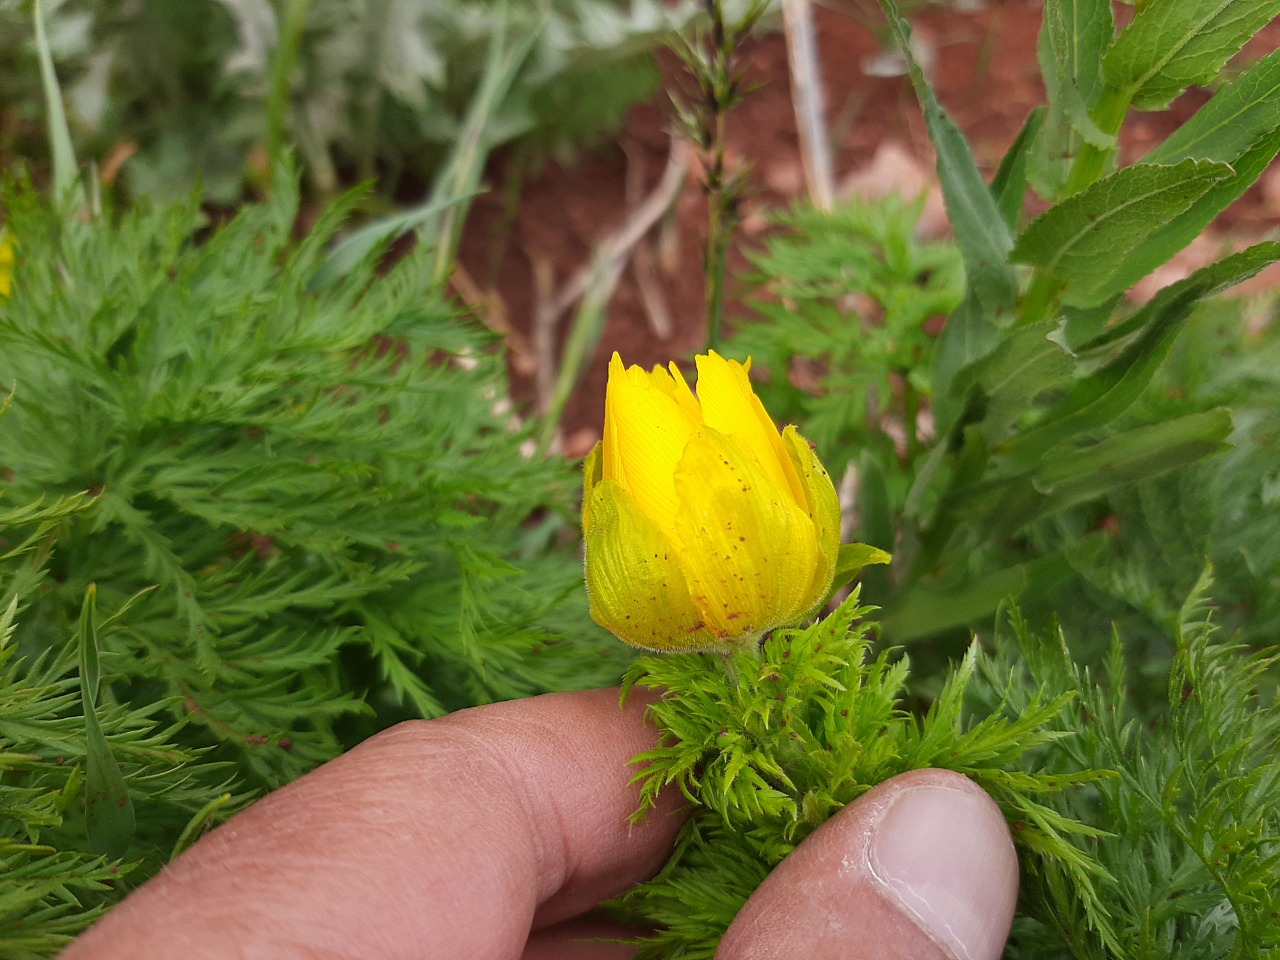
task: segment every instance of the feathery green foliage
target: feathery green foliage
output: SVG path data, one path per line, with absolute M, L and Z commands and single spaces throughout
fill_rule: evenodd
M 532 513 L 567 508 L 569 471 L 520 455 L 524 436 L 494 410 L 506 392 L 501 367 L 483 332 L 455 314 L 431 285 L 425 257 L 415 255 L 376 275 L 376 250 L 345 276 L 326 271 L 326 246 L 355 198 L 334 207 L 300 243 L 293 238 L 298 196 L 290 176 L 283 175 L 270 200 L 211 232 L 192 203 L 137 209 L 84 223 L 58 221 L 30 191 L 11 188 L 10 228 L 20 238 L 13 296 L 0 304 L 0 377 L 17 384 L 12 407 L 0 423 L 7 498 L 20 502 L 91 492 L 93 502 L 58 531 L 49 560 L 52 576 L 20 626 L 16 643 L 31 658 L 59 648 L 73 628 L 90 582 L 104 609 L 115 609 L 141 590 L 155 587 L 102 642 L 103 696 L 138 707 L 159 702 L 260 784 L 277 785 L 393 720 L 551 688 L 606 682 L 621 670 L 608 645 L 566 643 L 538 626 L 540 618 L 576 592 L 581 572 L 571 552 L 531 553 L 523 566 L 516 563 Z
M 51 956 L 121 895 L 139 867 L 152 872 L 167 860 L 180 833 L 197 831 L 207 818 L 200 812 L 212 796 L 229 812 L 242 804 L 246 796 L 232 794 L 229 765 L 201 759 L 201 751 L 179 745 L 181 723 L 166 717 L 166 703 L 160 701 L 135 710 L 113 703 L 95 714 L 99 743 L 110 744 L 108 758 L 122 780 L 130 807 L 136 814 L 129 861 L 111 860 L 93 845 L 87 794 L 91 792 L 96 760 L 82 696 L 76 634 L 68 631 L 52 649 L 34 658 L 21 656 L 14 637 L 50 580 L 46 566 L 60 532 L 93 507 L 85 495 L 72 495 L 50 503 L 0 507 L 0 870 L 6 879 L 0 895 L 0 958 L 19 960 Z
M 915 230 L 924 199 L 909 202 L 893 195 L 878 201 L 845 201 L 828 215 L 801 205 L 775 220 L 782 231 L 767 238 L 764 251 L 753 256 L 759 288 L 751 304 L 756 316 L 741 328 L 731 345 L 733 352 L 771 371 L 792 371 L 806 389 L 797 390 L 786 377 L 775 377 L 757 389 L 768 410 L 780 421 L 805 425 L 806 434 L 822 452 L 829 471 L 839 478 L 850 457 L 867 450 L 884 472 L 902 473 L 897 447 L 901 444 L 908 465 L 920 447 L 914 417 L 930 394 L 934 338 L 926 323 L 957 308 L 963 296 L 963 267 L 953 243 L 917 240 Z M 881 426 L 890 410 L 910 432 L 899 438 L 890 437 Z
M 965 711 L 965 692 L 984 659 L 976 644 L 952 673 L 925 716 L 914 715 L 902 705 L 909 668 L 907 657 L 874 650 L 857 589 L 833 614 L 805 629 L 775 631 L 759 649 L 741 649 L 728 656 L 689 654 L 642 658 L 628 671 L 623 690 L 636 685 L 665 691 L 648 712 L 662 734 L 660 746 L 638 756 L 642 816 L 663 786 L 677 785 L 693 807 L 672 859 L 656 878 L 623 896 L 617 906 L 626 918 L 657 927 L 640 956 L 670 958 L 710 958 L 724 930 L 769 870 L 832 814 L 888 777 L 917 768 L 946 768 L 968 775 L 993 795 L 1012 824 L 1025 863 L 1048 864 L 1068 878 L 1091 923 L 1107 930 L 1105 908 L 1093 891 L 1104 871 L 1086 851 L 1068 841 L 1071 836 L 1097 837 L 1100 833 L 1049 806 L 1048 797 L 1104 778 L 1106 773 L 1081 764 L 1051 767 L 1027 760 L 1066 734 L 1054 729 L 1056 719 L 1071 710 L 1074 694 L 1024 686 L 1025 702 L 997 706 L 979 720 Z
M 1080 665 L 1060 630 L 1038 635 L 1017 615 L 997 637 L 997 655 L 985 662 L 972 687 L 975 700 L 996 701 L 1015 711 L 1030 705 L 1027 690 L 1075 697 L 1077 706 L 1056 716 L 1050 728 L 1062 734 L 1040 752 L 1045 763 L 1110 769 L 1119 774 L 1082 791 L 1067 791 L 1047 801 L 1060 814 L 1104 827 L 1107 833 L 1078 845 L 1104 867 L 1093 886 L 1111 918 L 1108 937 L 1088 923 L 1078 887 L 1056 862 L 1046 861 L 1024 876 L 1021 912 L 1007 956 L 1019 960 L 1070 955 L 1080 958 L 1237 958 L 1274 956 L 1280 940 L 1280 898 L 1275 881 L 1280 865 L 1280 768 L 1274 763 L 1280 732 L 1273 669 L 1277 658 L 1225 638 L 1213 628 L 1207 598 L 1212 582 L 1206 573 L 1181 608 L 1163 713 L 1152 723 L 1133 701 L 1129 686 L 1133 656 L 1117 633 L 1100 679 Z

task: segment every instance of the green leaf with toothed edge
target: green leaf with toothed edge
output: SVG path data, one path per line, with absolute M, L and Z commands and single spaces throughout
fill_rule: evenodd
M 912 81 L 923 110 L 927 127 L 938 156 L 938 171 L 950 223 L 964 260 L 969 286 L 987 317 L 994 319 L 1013 312 L 1018 283 L 1007 261 L 1012 239 L 989 188 L 982 178 L 965 137 L 940 104 L 911 51 L 908 26 L 900 14 L 895 0 L 880 0 L 900 49 L 906 58 Z
M 1103 74 L 1111 87 L 1130 93 L 1132 106 L 1140 110 L 1162 110 L 1188 86 L 1210 83 L 1233 55 L 1264 26 L 1280 13 L 1280 0 L 1153 0 L 1139 9 L 1129 26 L 1121 33 L 1102 60 Z
M 1217 184 L 1233 175 L 1232 167 L 1222 163 L 1190 159 L 1171 166 L 1137 165 L 1122 169 L 1050 208 L 1024 230 L 1010 256 L 1014 261 L 1039 267 L 1068 284 L 1062 300 L 1070 306 L 1085 307 L 1097 305 L 1134 284 L 1192 239 L 1180 233 L 1163 234 L 1164 229 Z

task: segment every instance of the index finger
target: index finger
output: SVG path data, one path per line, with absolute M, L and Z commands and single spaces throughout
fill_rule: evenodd
M 627 821 L 639 801 L 626 761 L 656 744 L 657 732 L 643 721 L 641 699 L 619 709 L 616 689 L 551 695 L 467 710 L 445 718 L 401 724 L 269 796 L 207 836 L 111 912 L 64 954 L 66 960 L 93 958 L 322 958 L 518 957 L 530 930 L 577 914 L 654 874 L 668 855 L 681 821 L 671 814 L 674 796 L 633 829 Z

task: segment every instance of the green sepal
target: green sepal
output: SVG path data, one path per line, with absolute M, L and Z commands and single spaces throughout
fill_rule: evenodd
M 892 555 L 884 550 L 865 543 L 840 544 L 837 556 L 835 573 L 830 591 L 834 591 L 850 582 L 867 567 L 877 565 L 886 565 L 892 563 Z

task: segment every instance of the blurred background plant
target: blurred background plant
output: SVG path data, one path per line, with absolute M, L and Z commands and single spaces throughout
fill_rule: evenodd
M 432 180 L 463 130 L 467 108 L 486 68 L 486 53 L 497 35 L 527 44 L 517 74 L 485 128 L 485 148 L 518 142 L 532 161 L 589 144 L 616 131 L 627 107 L 653 94 L 659 82 L 651 51 L 690 21 L 699 8 L 695 0 L 667 4 L 657 0 L 539 0 L 418 2 L 405 0 L 53 0 L 45 4 L 51 47 L 66 92 L 73 137 L 81 155 L 103 157 L 104 170 L 132 193 L 170 197 L 185 195 L 198 180 L 209 202 L 230 205 L 269 176 L 268 148 L 287 142 L 296 152 L 313 190 L 330 195 L 347 183 L 376 176 L 384 193 L 411 192 Z M 39 156 L 43 117 L 27 3 L 5 0 L 0 5 L 0 72 L 7 78 L 0 156 Z

